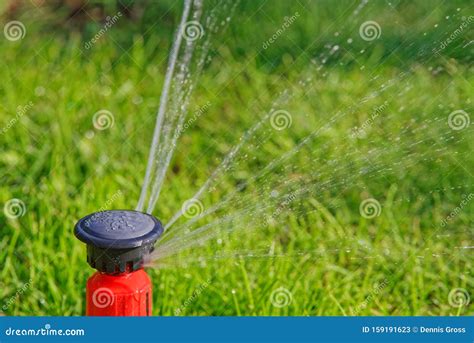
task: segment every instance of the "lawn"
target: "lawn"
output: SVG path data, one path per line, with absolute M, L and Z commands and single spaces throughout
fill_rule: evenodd
M 153 214 L 166 223 L 201 186 L 243 136 L 246 140 L 230 166 L 221 172 L 214 188 L 200 199 L 205 210 L 219 206 L 215 212 L 199 220 L 180 218 L 156 248 L 157 256 L 169 241 L 178 242 L 174 249 L 148 269 L 154 288 L 154 315 L 473 315 L 473 288 L 474 141 L 471 120 L 473 111 L 472 18 L 468 2 L 416 1 L 375 2 L 359 9 L 359 3 L 297 1 L 292 4 L 240 1 L 226 30 L 213 40 L 212 59 L 205 67 L 190 102 L 188 118 L 196 117 L 182 133 L 159 200 Z M 26 26 L 26 36 L 17 41 L 1 38 L 0 95 L 0 201 L 7 209 L 0 213 L 0 311 L 5 315 L 82 315 L 85 311 L 85 282 L 94 271 L 87 265 L 85 246 L 72 235 L 77 219 L 102 208 L 135 209 L 143 179 L 171 42 L 181 11 L 181 3 L 168 0 L 157 5 L 153 1 L 139 19 L 122 18 L 89 49 L 83 47 L 104 26 L 86 6 L 83 20 L 67 19 L 64 13 L 30 5 L 15 18 Z M 212 238 L 183 251 L 188 220 L 191 231 L 209 225 Z M 360 38 L 359 26 L 370 19 L 381 25 L 380 38 L 368 41 Z M 103 131 L 94 126 L 93 115 L 102 109 L 113 113 L 113 124 Z M 292 124 L 280 130 L 268 117 L 277 108 L 290 116 Z M 292 15 L 296 18 L 267 48 L 263 46 Z M 433 53 L 465 22 L 466 27 L 437 53 Z M 20 214 L 7 210 L 13 198 L 21 200 Z M 375 206 L 375 213 L 365 211 L 362 205 L 369 199 Z M 262 125 L 247 138 L 244 133 L 261 120 Z M 118 9 L 110 4 L 102 10 L 113 15 Z M 463 121 L 452 121 L 452 112 Z

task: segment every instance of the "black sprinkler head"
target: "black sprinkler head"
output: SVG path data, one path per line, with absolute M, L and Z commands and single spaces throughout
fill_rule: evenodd
M 151 215 L 133 210 L 108 210 L 91 214 L 79 220 L 75 226 L 75 234 L 78 239 L 87 244 L 87 260 L 90 266 L 102 272 L 110 274 L 129 272 L 139 269 L 143 267 L 144 257 L 153 251 L 156 240 L 160 237 L 163 232 L 163 227 L 160 221 Z

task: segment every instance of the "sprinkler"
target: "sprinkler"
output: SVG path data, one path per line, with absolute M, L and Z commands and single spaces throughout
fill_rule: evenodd
M 152 290 L 150 278 L 143 268 L 145 258 L 154 248 L 154 244 L 164 231 L 161 222 L 151 215 L 136 211 L 128 210 L 109 210 L 91 214 L 79 220 L 75 227 L 75 234 L 78 239 L 87 244 L 87 260 L 90 266 L 98 271 L 87 280 L 86 295 L 86 316 L 151 316 L 152 302 Z

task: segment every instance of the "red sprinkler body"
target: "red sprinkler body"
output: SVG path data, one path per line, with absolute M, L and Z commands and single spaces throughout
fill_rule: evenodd
M 152 288 L 150 279 L 143 268 L 144 258 L 152 251 L 155 242 L 163 232 L 163 228 L 160 222 L 152 216 L 141 212 L 126 210 L 111 210 L 91 214 L 79 220 L 75 227 L 75 234 L 79 239 L 87 244 L 87 262 L 98 271 L 88 279 L 86 290 L 86 316 L 151 316 L 152 304 Z

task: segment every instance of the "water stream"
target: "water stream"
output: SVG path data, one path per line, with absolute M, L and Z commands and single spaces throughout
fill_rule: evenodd
M 331 71 L 345 64 L 360 63 L 351 50 L 352 38 L 343 41 L 339 33 L 354 28 L 367 8 L 367 2 L 363 1 L 349 14 L 344 27 L 334 28 L 334 43 L 327 44 L 327 52 L 314 56 L 306 69 L 290 87 L 283 87 L 272 99 L 266 110 L 256 116 L 254 123 L 242 132 L 239 138 L 190 198 L 183 200 L 183 204 L 169 219 L 164 217 L 165 231 L 148 263 L 165 265 L 166 258 L 218 242 L 220 246 L 224 237 L 240 237 L 240 250 L 221 251 L 209 256 L 204 251 L 181 260 L 191 262 L 197 259 L 249 258 L 308 257 L 339 251 L 355 251 L 354 247 L 296 250 L 291 253 L 275 252 L 275 240 L 264 243 L 265 247 L 248 249 L 242 237 L 256 237 L 289 220 L 301 220 L 313 211 L 321 212 L 337 227 L 338 221 L 331 215 L 354 189 L 366 194 L 370 202 L 365 209 L 361 204 L 361 216 L 369 218 L 381 211 L 385 189 L 377 189 L 376 185 L 403 183 L 404 178 L 417 178 L 430 185 L 425 173 L 442 163 L 455 167 L 468 155 L 458 151 L 458 147 L 467 144 L 467 136 L 473 133 L 462 110 L 440 105 L 444 89 L 420 107 L 428 110 L 401 123 L 399 117 L 415 102 L 400 104 L 399 98 L 409 98 L 417 86 L 415 76 L 423 72 L 412 67 L 389 74 L 380 74 L 376 66 L 360 65 L 360 70 L 367 70 L 369 86 L 362 94 L 352 95 L 353 101 L 323 113 L 315 102 L 307 99 L 321 99 L 326 90 L 319 86 L 331 83 Z M 212 47 L 212 37 L 226 28 L 236 7 L 236 3 L 223 1 L 208 11 L 202 0 L 185 0 L 182 15 L 171 51 L 162 92 L 144 182 L 136 210 L 153 213 L 184 124 L 195 87 L 206 63 L 210 63 L 208 55 Z M 419 64 L 434 75 L 439 71 L 438 55 L 431 53 L 446 33 L 442 32 L 436 40 L 428 42 L 412 54 L 417 56 Z M 389 52 L 389 57 L 398 50 L 411 49 L 414 36 L 408 33 L 401 44 Z M 472 194 L 472 182 L 461 179 L 458 186 L 462 194 Z M 406 195 L 391 201 L 390 206 L 402 206 L 412 200 L 408 190 Z M 472 244 L 460 239 L 459 250 L 470 250 Z M 271 149 L 281 141 L 294 142 L 285 148 Z M 365 251 L 361 258 L 377 257 L 379 252 Z M 365 121 L 357 119 L 368 107 L 370 112 Z M 346 140 L 334 135 L 335 129 L 346 133 Z M 301 110 L 301 103 L 309 103 L 309 112 Z M 343 237 L 345 228 L 341 227 L 335 236 Z M 291 138 L 294 129 L 299 133 L 298 139 Z M 376 47 L 370 38 L 367 49 Z M 441 115 L 433 117 L 430 112 L 437 110 Z M 344 91 L 344 80 L 340 80 L 342 96 Z M 374 33 L 361 30 L 360 35 Z M 441 227 L 438 234 L 446 231 Z M 368 29 L 377 31 L 377 26 Z

